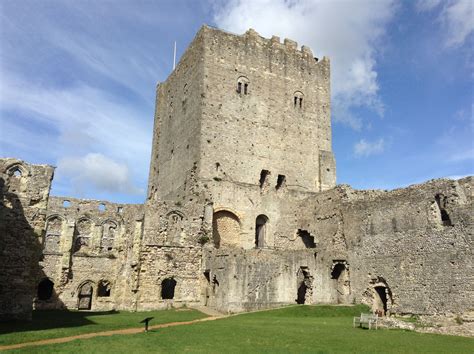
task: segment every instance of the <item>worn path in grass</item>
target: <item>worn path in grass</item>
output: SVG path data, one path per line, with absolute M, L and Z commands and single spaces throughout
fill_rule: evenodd
M 78 335 L 36 341 L 14 344 L 12 345 L 0 346 L 0 350 L 18 349 L 30 346 L 35 346 L 51 344 L 63 343 L 72 341 L 78 339 L 84 339 L 102 336 L 120 335 L 129 334 L 133 334 L 140 333 L 144 331 L 143 326 L 138 328 L 132 328 L 106 331 L 89 333 Z M 191 324 L 199 322 L 215 320 L 219 318 L 228 317 L 223 315 L 218 317 L 208 317 L 200 319 L 188 321 L 180 322 L 174 322 L 150 326 L 149 325 L 149 330 L 156 329 Z

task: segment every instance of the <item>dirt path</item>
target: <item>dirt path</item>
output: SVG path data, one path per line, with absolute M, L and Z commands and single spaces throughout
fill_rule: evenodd
M 9 345 L 4 346 L 0 346 L 0 351 L 4 350 L 17 349 L 29 346 L 37 346 L 50 344 L 63 343 L 72 341 L 78 339 L 84 339 L 102 336 L 120 335 L 127 334 L 133 334 L 140 333 L 144 331 L 144 327 L 140 327 L 138 328 L 132 328 L 89 333 L 72 336 L 48 339 L 30 342 L 20 343 Z M 156 329 L 191 324 L 201 322 L 215 320 L 227 316 L 222 316 L 218 317 L 206 317 L 206 318 L 189 321 L 179 322 L 174 322 L 155 325 L 149 326 L 149 330 Z

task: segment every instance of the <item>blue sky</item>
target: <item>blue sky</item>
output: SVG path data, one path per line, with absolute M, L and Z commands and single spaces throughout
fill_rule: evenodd
M 177 40 L 179 58 L 202 24 L 206 23 L 237 33 L 242 33 L 251 26 L 267 38 L 273 34 L 297 40 L 300 45 L 309 45 L 317 57 L 330 56 L 332 68 L 332 97 L 333 147 L 337 162 L 338 183 L 345 183 L 359 189 L 390 189 L 440 177 L 458 177 L 474 174 L 473 61 L 473 9 L 471 0 L 426 0 L 397 2 L 380 0 L 340 1 L 290 0 L 192 1 L 88 0 L 66 1 L 2 0 L 0 4 L 0 156 L 17 157 L 33 163 L 45 163 L 57 166 L 51 194 L 123 202 L 144 202 L 149 166 L 153 121 L 155 86 L 171 73 L 173 44 Z

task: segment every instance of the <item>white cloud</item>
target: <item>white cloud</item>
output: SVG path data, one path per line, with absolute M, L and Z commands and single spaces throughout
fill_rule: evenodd
M 383 153 L 385 149 L 385 142 L 383 138 L 381 138 L 373 142 L 367 141 L 364 139 L 362 139 L 354 145 L 354 153 L 356 157 L 367 157 L 371 155 L 374 155 Z
M 473 4 L 472 0 L 453 0 L 442 2 L 439 0 L 418 0 L 415 7 L 420 11 L 432 11 L 439 9 L 438 19 L 441 23 L 444 29 L 444 45 L 447 47 L 457 47 L 463 45 L 467 38 L 470 36 L 474 29 L 473 8 Z M 438 6 L 442 4 L 444 6 Z
M 317 57 L 330 56 L 332 68 L 332 86 L 334 119 L 357 129 L 363 126 L 362 120 L 352 114 L 351 108 L 361 106 L 368 107 L 380 115 L 383 115 L 383 104 L 378 95 L 379 87 L 377 79 L 376 62 L 377 47 L 381 46 L 386 27 L 396 10 L 392 0 L 378 1 L 365 0 L 356 2 L 346 1 L 291 0 L 235 0 L 225 3 L 217 1 L 215 20 L 218 27 L 238 33 L 243 33 L 249 28 L 255 28 L 259 33 L 268 38 L 275 34 L 296 40 L 301 44 L 309 45 Z
M 151 144 L 151 119 L 142 120 L 143 112 L 126 102 L 117 102 L 105 92 L 83 84 L 60 89 L 46 88 L 3 75 L 0 87 L 0 109 L 5 112 L 12 111 L 20 112 L 24 116 L 34 117 L 31 128 L 8 129 L 9 134 L 0 134 L 0 145 L 21 146 L 32 144 L 38 149 L 48 151 L 51 158 L 60 159 L 65 156 L 84 154 L 93 151 L 98 152 L 109 159 L 123 161 L 124 166 L 134 166 L 133 174 L 134 180 L 146 181 Z M 123 178 L 123 170 L 111 168 L 110 173 L 119 172 L 115 178 L 115 182 L 123 181 L 118 188 L 123 192 L 136 193 L 136 189 L 127 184 Z M 91 160 L 66 159 L 69 171 L 73 162 L 78 163 L 77 168 L 81 169 L 84 162 L 92 164 Z M 94 175 L 84 172 L 78 180 L 82 184 L 82 178 Z M 38 131 L 33 127 L 38 127 L 51 133 L 46 137 L 44 131 Z M 2 117 L 7 127 L 13 125 L 6 118 Z M 97 186 L 98 179 L 90 182 Z M 61 160 L 59 166 L 64 165 L 65 161 Z M 60 169 L 58 177 L 62 174 Z
M 448 35 L 446 41 L 446 46 L 458 46 L 463 44 L 468 36 L 471 34 L 474 29 L 473 8 L 472 0 L 458 0 L 453 2 L 445 8 L 442 15 L 448 29 Z
M 81 194 L 84 190 L 89 190 L 93 188 L 100 191 L 105 191 L 113 193 L 138 194 L 143 193 L 143 190 L 134 187 L 131 181 L 128 168 L 125 164 L 117 162 L 99 153 L 90 153 L 82 157 L 70 157 L 62 158 L 58 163 L 58 167 L 56 172 L 59 178 L 69 178 L 77 192 Z

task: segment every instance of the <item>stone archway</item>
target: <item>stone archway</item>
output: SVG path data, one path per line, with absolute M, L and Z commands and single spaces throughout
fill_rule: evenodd
M 227 210 L 221 210 L 215 212 L 213 216 L 213 238 L 214 244 L 216 248 L 220 248 L 221 246 L 228 247 L 236 247 L 240 246 L 240 221 L 238 217 L 233 213 Z
M 369 286 L 363 295 L 363 302 L 372 307 L 372 312 L 380 316 L 384 316 L 390 313 L 393 303 L 393 299 L 391 290 L 384 278 L 380 277 L 376 277 L 370 281 Z

